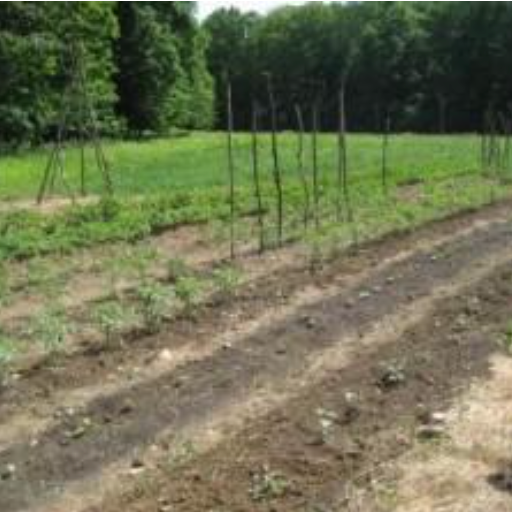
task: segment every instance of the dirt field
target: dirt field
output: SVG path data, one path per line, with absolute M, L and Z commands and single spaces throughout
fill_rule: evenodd
M 512 362 L 508 353 L 512 315 L 512 205 L 504 203 L 429 225 L 410 234 L 391 237 L 338 258 L 312 272 L 291 250 L 262 261 L 245 263 L 252 278 L 229 299 L 213 297 L 192 316 L 179 317 L 158 335 L 133 334 L 125 346 L 102 350 L 80 345 L 68 354 L 42 360 L 20 371 L 0 393 L 0 512 L 213 512 L 464 511 L 512 511 L 512 410 L 510 389 Z M 207 265 L 210 259 L 201 256 L 196 263 Z

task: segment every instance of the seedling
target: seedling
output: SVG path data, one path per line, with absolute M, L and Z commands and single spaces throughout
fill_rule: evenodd
M 156 250 L 151 247 L 138 247 L 132 254 L 129 260 L 129 264 L 135 272 L 140 282 L 148 280 L 151 267 L 158 259 L 158 254 Z
M 225 268 L 220 268 L 214 271 L 213 276 L 213 280 L 216 290 L 217 290 L 224 295 L 229 295 L 240 285 L 241 279 L 241 273 L 232 267 L 223 267 Z
M 379 380 L 379 385 L 384 389 L 392 389 L 398 387 L 402 385 L 407 381 L 407 377 L 404 365 L 399 362 L 391 362 L 382 365 L 382 369 L 381 374 Z
M 135 315 L 133 310 L 122 306 L 122 304 L 116 301 L 112 301 L 101 304 L 97 306 L 93 314 L 95 322 L 99 329 L 103 334 L 105 345 L 110 346 L 122 335 L 123 331 L 135 322 Z
M 10 364 L 14 356 L 15 352 L 10 340 L 2 338 L 0 338 L 0 388 L 5 384 L 5 380 L 7 376 Z
M 166 467 L 169 471 L 173 471 L 178 468 L 186 464 L 194 458 L 197 453 L 197 450 L 192 441 L 183 441 L 185 442 L 178 443 L 175 447 L 171 449 Z
M 182 277 L 188 276 L 192 273 L 183 259 L 177 258 L 172 258 L 168 260 L 167 265 L 168 276 L 169 280 L 174 281 Z
M 49 264 L 39 259 L 36 259 L 28 263 L 27 270 L 28 275 L 27 286 L 38 290 L 46 295 L 53 297 L 57 296 L 61 289 L 62 277 L 58 275 L 57 271 L 51 268 Z
M 198 278 L 190 276 L 192 277 L 182 277 L 177 280 L 175 286 L 175 292 L 176 296 L 182 303 L 186 311 L 190 312 L 199 304 L 203 289 L 203 283 Z
M 286 478 L 279 473 L 272 471 L 266 466 L 264 466 L 261 471 L 255 473 L 252 477 L 252 485 L 250 491 L 251 498 L 256 502 L 269 501 L 282 497 L 290 490 L 290 484 Z
M 512 356 L 512 322 L 510 322 L 507 326 L 504 333 L 501 343 L 504 349 L 507 353 L 508 355 Z
M 157 332 L 160 328 L 163 321 L 169 317 L 174 300 L 174 295 L 170 289 L 158 283 L 148 283 L 141 286 L 137 291 L 137 296 L 141 304 L 141 311 L 145 326 L 149 332 Z
M 49 308 L 34 318 L 30 330 L 30 335 L 41 343 L 47 353 L 54 354 L 60 350 L 74 330 L 72 325 L 69 321 L 64 311 L 59 308 Z

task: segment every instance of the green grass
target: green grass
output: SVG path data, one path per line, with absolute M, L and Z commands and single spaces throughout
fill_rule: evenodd
M 208 190 L 224 186 L 226 182 L 226 152 L 225 135 L 218 133 L 206 134 L 194 134 L 186 137 L 137 142 L 115 142 L 105 143 L 105 152 L 111 165 L 116 191 L 120 196 L 144 195 L 154 193 L 199 190 Z M 443 175 L 457 171 L 476 170 L 479 162 L 479 139 L 475 136 L 434 136 L 400 135 L 391 137 L 389 158 L 393 176 L 401 179 L 429 175 Z M 34 197 L 49 154 L 49 149 L 40 149 L 0 158 L 0 199 L 17 199 Z M 368 177 L 379 172 L 381 151 L 381 137 L 370 135 L 355 135 L 349 137 L 349 163 L 352 174 Z M 235 136 L 235 152 L 238 185 L 244 186 L 250 183 L 250 135 L 240 134 Z M 282 166 L 285 178 L 296 179 L 296 136 L 291 133 L 285 133 L 280 136 Z M 334 174 L 336 167 L 336 136 L 322 134 L 319 138 L 319 164 L 324 175 Z M 79 155 L 77 149 L 69 148 L 66 152 L 66 168 L 70 183 L 78 184 Z M 264 133 L 260 139 L 262 150 L 262 173 L 269 176 L 271 163 L 270 154 L 270 137 Z M 101 180 L 94 167 L 92 151 L 88 156 L 89 179 L 91 191 L 101 193 Z M 310 148 L 306 148 L 306 162 L 311 159 Z
M 226 186 L 227 178 L 225 134 L 194 134 L 186 137 L 140 142 L 118 142 L 106 144 L 105 151 L 112 164 L 117 199 L 86 206 L 78 206 L 50 215 L 33 212 L 0 213 L 0 259 L 25 258 L 113 241 L 133 242 L 163 229 L 185 223 L 227 220 L 229 212 Z M 380 180 L 381 140 L 379 136 L 357 135 L 348 137 L 350 186 L 355 223 L 335 223 L 337 147 L 335 134 L 319 136 L 319 165 L 321 188 L 321 228 L 306 237 L 316 246 L 328 239 L 338 246 L 377 236 L 395 229 L 411 228 L 428 220 L 471 207 L 476 207 L 510 193 L 508 170 L 498 181 L 483 175 L 479 168 L 480 144 L 477 136 L 437 136 L 399 135 L 391 137 L 389 156 L 389 197 L 383 194 Z M 33 197 L 48 154 L 43 149 L 0 158 L 0 200 Z M 280 158 L 283 172 L 286 212 L 286 233 L 290 239 L 303 238 L 301 224 L 302 190 L 297 171 L 296 134 L 286 133 L 280 136 Z M 237 175 L 237 210 L 241 215 L 254 211 L 251 173 L 250 135 L 238 134 L 235 138 L 235 159 Z M 260 136 L 260 156 L 267 230 L 266 236 L 271 244 L 275 235 L 275 200 L 271 177 L 270 136 L 265 134 Z M 78 181 L 78 151 L 69 148 L 66 155 L 67 180 L 76 185 Z M 238 238 L 253 238 L 252 226 L 241 222 L 237 227 Z M 89 185 L 92 192 L 101 193 L 100 176 L 92 172 Z M 308 143 L 305 155 L 307 170 L 311 160 L 311 149 Z

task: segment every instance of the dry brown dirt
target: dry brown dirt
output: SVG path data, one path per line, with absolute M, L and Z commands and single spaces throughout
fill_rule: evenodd
M 261 273 L 232 297 L 213 297 L 192 316 L 179 317 L 157 336 L 134 334 L 124 346 L 105 351 L 84 347 L 60 358 L 45 360 L 25 371 L 0 392 L 0 511 L 95 512 L 170 511 L 225 512 L 358 510 L 353 489 L 371 489 L 375 474 L 414 450 L 425 417 L 452 408 L 476 378 L 483 382 L 491 375 L 489 363 L 510 320 L 512 290 L 512 212 L 507 204 L 432 224 L 413 233 L 394 236 L 339 257 L 312 272 L 294 260 Z

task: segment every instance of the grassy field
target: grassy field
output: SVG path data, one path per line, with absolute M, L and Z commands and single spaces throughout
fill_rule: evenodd
M 119 142 L 107 143 L 105 150 L 111 165 L 117 192 L 120 196 L 206 189 L 225 186 L 226 181 L 226 151 L 225 134 L 215 133 L 211 134 L 196 134 L 179 138 L 137 142 Z M 396 180 L 405 180 L 411 177 L 442 176 L 456 172 L 475 171 L 479 168 L 479 139 L 475 136 L 436 136 L 396 135 L 390 140 L 389 159 L 391 174 Z M 11 199 L 34 197 L 49 154 L 49 149 L 41 149 L 0 158 L 0 198 Z M 355 135 L 349 137 L 349 166 L 354 176 L 370 178 L 380 173 L 381 137 L 370 135 Z M 250 184 L 250 135 L 240 134 L 235 137 L 235 154 L 239 184 L 243 186 Z M 324 176 L 335 173 L 337 155 L 335 135 L 322 135 L 319 139 L 319 165 Z M 286 176 L 295 179 L 297 142 L 295 134 L 285 133 L 280 137 L 282 167 Z M 69 181 L 78 183 L 78 151 L 69 148 L 66 153 L 66 167 Z M 268 134 L 263 134 L 260 140 L 261 148 L 262 172 L 269 177 L 270 165 L 270 142 Z M 91 155 L 89 155 L 90 188 L 96 193 L 101 192 L 101 181 L 95 171 Z M 311 161 L 310 141 L 306 139 L 306 163 Z
M 384 195 L 381 184 L 382 141 L 380 137 L 371 135 L 353 135 L 348 138 L 349 162 L 349 181 L 354 222 L 341 224 L 335 220 L 337 161 L 337 141 L 334 133 L 319 136 L 318 152 L 320 191 L 320 227 L 305 234 L 302 229 L 303 191 L 297 170 L 297 136 L 291 132 L 280 135 L 280 159 L 283 175 L 285 207 L 285 236 L 291 240 L 333 238 L 335 245 L 371 238 L 395 229 L 411 228 L 423 222 L 470 207 L 476 207 L 509 194 L 508 171 L 502 171 L 500 176 L 482 172 L 480 165 L 480 139 L 476 136 L 445 136 L 393 135 L 390 140 L 388 157 L 389 193 Z M 182 224 L 211 221 L 226 225 L 228 217 L 226 145 L 225 134 L 195 134 L 178 138 L 137 142 L 114 142 L 106 144 L 105 151 L 111 164 L 116 193 L 115 200 L 84 206 L 76 206 L 49 216 L 36 212 L 5 212 L 0 215 L 0 259 L 23 258 L 53 252 L 67 252 L 73 249 L 111 241 L 131 242 L 167 228 Z M 41 149 L 3 157 L 0 161 L 1 176 L 0 195 L 5 201 L 34 198 L 49 151 Z M 237 189 L 237 213 L 245 219 L 255 208 L 252 178 L 250 134 L 238 134 L 235 138 L 235 157 Z M 275 196 L 271 176 L 272 167 L 269 134 L 262 134 L 259 141 L 266 238 L 271 246 L 275 241 Z M 65 154 L 66 179 L 78 190 L 79 170 L 79 151 L 70 147 Z M 101 194 L 101 180 L 93 165 L 92 155 L 88 155 L 90 193 Z M 237 222 L 237 240 L 255 240 L 253 222 Z M 311 175 L 312 154 L 310 140 L 307 136 L 304 157 L 306 171 Z

